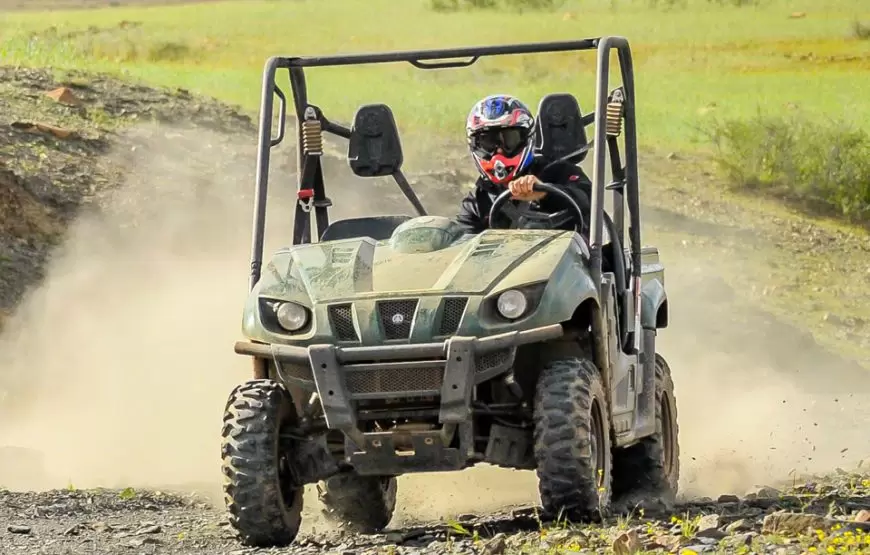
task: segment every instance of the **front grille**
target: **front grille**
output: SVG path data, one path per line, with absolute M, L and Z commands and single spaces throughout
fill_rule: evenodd
M 340 341 L 358 341 L 358 336 L 353 321 L 351 304 L 342 304 L 340 305 L 333 305 L 329 307 L 329 313 L 330 323 L 336 338 Z
M 476 367 L 477 372 L 485 372 L 507 364 L 509 362 L 511 355 L 511 349 L 509 348 L 492 351 L 481 355 L 476 356 Z
M 391 394 L 404 393 L 409 394 L 440 391 L 443 380 L 444 367 L 438 366 L 436 367 L 426 367 L 391 369 L 385 369 L 350 371 L 345 374 L 348 391 L 353 395 L 369 395 L 381 393 Z
M 298 380 L 309 381 L 309 382 L 313 381 L 313 375 L 310 367 L 296 364 L 281 364 L 281 372 L 284 377 L 289 378 L 294 378 Z
M 378 310 L 385 339 L 390 340 L 406 339 L 410 336 L 411 326 L 418 301 L 415 299 L 411 300 L 383 301 L 378 303 Z
M 439 335 L 453 335 L 457 330 L 466 307 L 468 299 L 463 296 L 458 298 L 448 298 L 444 300 L 443 308 L 439 330 Z

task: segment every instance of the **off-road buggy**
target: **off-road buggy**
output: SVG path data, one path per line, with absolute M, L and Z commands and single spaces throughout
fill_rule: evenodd
M 254 378 L 233 389 L 225 409 L 222 449 L 225 497 L 232 525 L 247 545 L 278 545 L 293 542 L 300 526 L 304 485 L 315 483 L 328 513 L 361 531 L 374 532 L 389 525 L 396 503 L 396 477 L 406 473 L 461 470 L 479 463 L 537 471 L 542 506 L 547 514 L 581 520 L 606 512 L 614 496 L 647 492 L 665 500 L 675 496 L 679 472 L 676 408 L 670 369 L 656 350 L 656 331 L 668 325 L 668 306 L 658 249 L 641 245 L 633 71 L 629 43 L 621 36 L 562 42 L 324 57 L 272 57 L 264 68 L 250 283 L 242 329 L 248 340 L 235 344 L 235 353 L 253 357 Z M 547 94 L 539 103 L 536 156 L 579 163 L 594 151 L 589 238 L 581 236 L 584 213 L 573 197 L 550 185 L 540 186 L 565 206 L 555 214 L 537 213 L 502 193 L 489 213 L 510 222 L 475 235 L 463 234 L 451 219 L 428 215 L 401 170 L 404 154 L 391 108 L 381 103 L 360 106 L 349 128 L 329 120 L 307 97 L 305 67 L 406 62 L 423 69 L 469 66 L 482 56 L 598 50 L 596 111 L 584 116 L 574 95 L 562 93 Z M 362 177 L 392 176 L 417 213 L 417 217 L 390 215 L 330 221 L 322 164 L 324 132 L 347 139 L 350 170 Z M 276 252 L 262 269 L 270 149 L 284 139 L 287 100 L 275 80 L 278 69 L 288 69 L 298 132 L 298 197 L 292 246 Z M 617 51 L 622 85 L 608 92 L 610 50 Z M 274 96 L 279 98 L 278 136 L 272 137 Z M 606 190 L 613 196 L 613 216 L 603 211 Z M 628 208 L 628 248 L 624 250 L 626 204 Z M 613 181 L 605 186 L 607 155 Z M 587 141 L 586 126 L 594 125 L 594 141 Z

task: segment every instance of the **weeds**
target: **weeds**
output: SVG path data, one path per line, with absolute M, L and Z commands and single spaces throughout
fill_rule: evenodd
M 691 516 L 687 511 L 683 517 L 671 516 L 670 523 L 678 526 L 682 537 L 689 539 L 693 538 L 699 529 L 699 524 L 701 516 L 699 515 Z
M 839 121 L 820 122 L 797 116 L 785 117 L 757 116 L 753 119 L 716 121 L 703 131 L 715 146 L 714 161 L 731 188 L 769 195 L 800 206 L 805 209 L 841 217 L 853 223 L 870 224 L 870 134 L 845 122 Z

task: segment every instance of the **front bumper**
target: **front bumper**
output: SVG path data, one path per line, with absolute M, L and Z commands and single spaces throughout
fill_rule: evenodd
M 282 380 L 319 394 L 327 427 L 344 432 L 346 460 L 361 474 L 386 474 L 385 467 L 393 469 L 395 474 L 463 468 L 473 451 L 470 421 L 473 386 L 501 375 L 512 368 L 517 346 L 555 339 L 565 334 L 561 323 L 548 326 L 480 338 L 453 336 L 442 342 L 349 347 L 321 344 L 301 346 L 236 342 L 235 353 L 272 359 Z M 392 432 L 363 433 L 358 426 L 355 401 L 409 397 L 436 397 L 440 399 L 438 420 L 445 428 L 439 431 L 411 432 L 410 440 L 414 447 L 412 455 L 398 455 L 394 447 Z M 458 429 L 460 438 L 459 448 L 449 448 L 453 434 Z

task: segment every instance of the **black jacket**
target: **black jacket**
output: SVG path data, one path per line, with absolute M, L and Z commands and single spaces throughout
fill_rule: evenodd
M 580 167 L 569 162 L 557 163 L 543 171 L 547 164 L 536 160 L 528 172 L 539 178 L 542 182 L 563 188 L 574 197 L 584 214 L 584 233 L 588 233 L 591 192 L 591 182 Z M 488 215 L 495 197 L 506 189 L 480 177 L 477 181 L 473 190 L 461 201 L 460 209 L 455 219 L 464 229 L 466 233 L 480 233 L 489 227 Z M 554 212 L 565 207 L 545 197 L 539 201 L 541 212 Z

